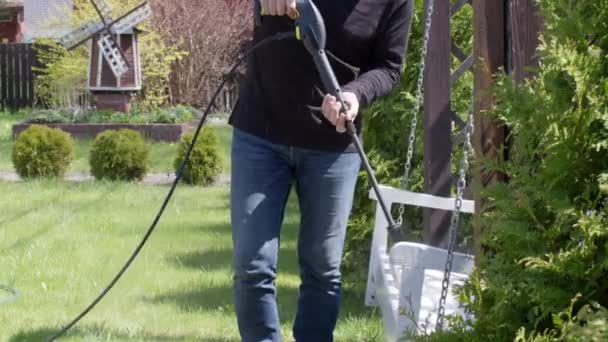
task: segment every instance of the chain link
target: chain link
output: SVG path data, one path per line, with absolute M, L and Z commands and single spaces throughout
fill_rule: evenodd
M 436 326 L 438 330 L 442 330 L 444 322 L 445 310 L 454 258 L 454 253 L 459 225 L 461 212 L 463 203 L 464 191 L 467 185 L 466 174 L 469 167 L 469 156 L 474 151 L 471 143 L 474 126 L 473 105 L 472 103 L 469 111 L 467 123 L 465 130 L 465 140 L 463 144 L 463 154 L 459 168 L 459 178 L 457 184 L 457 192 L 455 202 L 455 209 L 452 213 L 451 221 L 449 231 L 448 254 L 444 272 L 444 277 L 442 281 L 442 288 L 441 297 L 439 303 L 437 322 Z
M 408 141 L 406 160 L 402 182 L 402 189 L 409 190 L 410 177 L 412 162 L 416 139 L 416 130 L 418 123 L 418 117 L 422 104 L 424 91 L 423 87 L 426 68 L 426 63 L 428 52 L 428 47 L 430 39 L 432 23 L 432 18 L 434 10 L 434 0 L 428 0 L 428 7 L 426 13 L 425 24 L 420 66 L 420 72 L 418 76 L 414 107 L 413 106 L 411 128 Z M 402 225 L 405 208 L 405 204 L 400 204 L 397 222 L 398 225 Z

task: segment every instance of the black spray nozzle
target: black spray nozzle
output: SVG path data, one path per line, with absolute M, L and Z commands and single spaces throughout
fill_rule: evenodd
M 325 50 L 326 46 L 326 30 L 323 18 L 315 4 L 310 0 L 296 0 L 296 8 L 299 16 L 296 19 L 296 28 L 298 36 L 303 42 L 308 51 L 312 53 L 316 51 Z
M 295 20 L 295 26 L 297 38 L 303 42 L 308 51 L 312 52 L 314 51 L 325 50 L 326 44 L 326 30 L 323 18 L 315 4 L 310 0 L 296 0 L 296 6 L 297 16 Z M 261 26 L 262 22 L 263 10 L 260 1 L 255 1 L 254 4 L 255 22 L 256 26 Z

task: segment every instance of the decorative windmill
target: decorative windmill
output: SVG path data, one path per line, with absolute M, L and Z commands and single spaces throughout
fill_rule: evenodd
M 88 88 L 93 96 L 98 109 L 113 109 L 119 111 L 126 112 L 130 111 L 131 96 L 141 88 L 141 70 L 137 36 L 139 31 L 136 27 L 153 13 L 148 1 L 143 3 L 115 20 L 111 18 L 111 9 L 105 0 L 90 0 L 99 16 L 101 21 L 89 21 L 61 38 L 60 42 L 66 49 L 71 50 L 92 39 L 91 47 L 88 80 Z

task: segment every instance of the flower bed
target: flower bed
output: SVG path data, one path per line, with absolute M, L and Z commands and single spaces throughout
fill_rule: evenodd
M 187 128 L 187 123 L 194 118 L 194 109 L 183 106 L 176 106 L 162 109 L 157 109 L 144 113 L 135 110 L 128 114 L 104 110 L 84 110 L 80 109 L 66 110 L 38 110 L 33 112 L 23 121 L 13 126 L 13 138 L 31 125 L 36 124 L 60 129 L 75 138 L 95 138 L 98 134 L 108 130 L 129 129 L 140 132 L 147 140 L 173 142 L 178 141 Z

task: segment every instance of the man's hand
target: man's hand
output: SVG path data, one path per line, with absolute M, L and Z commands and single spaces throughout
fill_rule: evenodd
M 322 111 L 324 115 L 336 128 L 337 132 L 342 133 L 346 132 L 346 128 L 345 125 L 346 121 L 354 121 L 358 114 L 360 105 L 357 96 L 353 93 L 345 92 L 342 93 L 344 101 L 347 102 L 350 107 L 345 113 L 341 113 L 342 107 L 335 97 L 329 94 L 325 96 L 322 106 Z
M 281 16 L 288 15 L 291 19 L 295 19 L 297 17 L 296 2 L 295 0 L 260 0 L 262 9 L 262 14 L 275 16 L 276 15 Z

